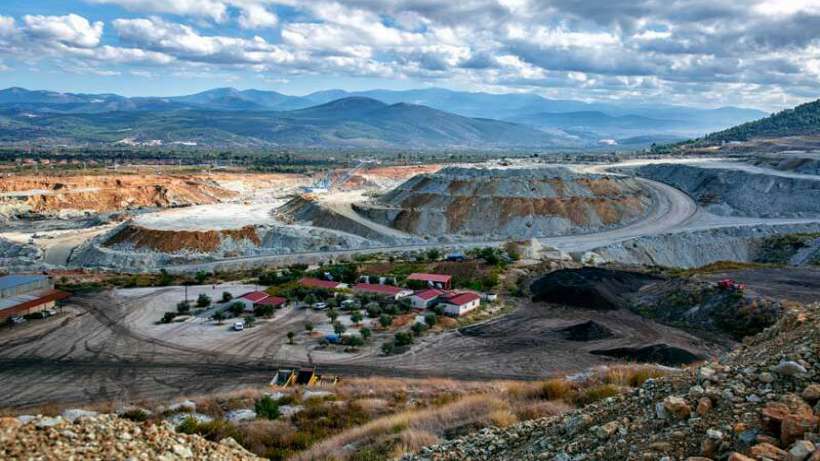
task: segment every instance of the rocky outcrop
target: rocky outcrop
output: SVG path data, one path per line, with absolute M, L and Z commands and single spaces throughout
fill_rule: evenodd
M 9 270 L 16 268 L 26 268 L 42 263 L 43 253 L 40 249 L 33 245 L 14 242 L 0 237 L 0 267 Z
M 651 195 L 633 178 L 598 175 L 581 175 L 560 167 L 532 169 L 462 168 L 450 167 L 433 174 L 417 175 L 378 199 L 355 206 L 356 211 L 372 220 L 408 233 L 429 237 L 459 236 L 497 238 L 517 238 L 562 235 L 575 232 L 589 232 L 620 226 L 638 219 L 648 211 L 652 204 Z
M 135 423 L 112 415 L 95 415 L 90 412 L 73 419 L 61 417 L 42 417 L 0 418 L 0 454 L 3 459 L 155 459 L 160 460 L 207 459 L 227 461 L 262 460 L 256 456 L 242 448 L 235 440 L 228 438 L 218 443 L 210 442 L 199 436 L 178 433 L 168 424 Z
M 676 373 L 664 378 L 647 380 L 639 389 L 592 404 L 564 415 L 521 423 L 504 429 L 492 428 L 436 446 L 423 449 L 416 455 L 404 457 L 405 461 L 480 460 L 657 460 L 813 460 L 820 459 L 817 434 L 820 417 L 820 363 L 820 304 L 790 309 L 774 326 L 747 340 L 737 349 L 715 362 L 708 363 L 690 372 Z
M 780 217 L 800 217 L 820 215 L 820 179 L 760 174 L 736 169 L 710 168 L 676 164 L 652 164 L 637 168 L 636 173 L 640 176 L 668 184 L 682 190 L 691 196 L 702 206 L 712 213 L 723 215 L 775 218 Z
M 794 224 L 722 227 L 704 230 L 687 231 L 640 237 L 597 248 L 592 251 L 606 260 L 628 264 L 688 268 L 699 267 L 718 261 L 752 262 L 759 259 L 764 239 L 781 234 L 820 232 L 820 223 L 814 224 Z

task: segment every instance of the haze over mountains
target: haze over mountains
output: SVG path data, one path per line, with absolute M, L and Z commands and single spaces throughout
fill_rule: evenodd
M 224 146 L 357 147 L 390 148 L 584 148 L 599 145 L 602 139 L 614 139 L 618 144 L 639 145 L 693 137 L 764 117 L 765 113 L 757 110 L 731 107 L 708 109 L 666 105 L 645 105 L 626 103 L 588 103 L 570 100 L 553 100 L 530 94 L 498 94 L 461 92 L 435 88 L 403 91 L 379 90 L 352 92 L 329 90 L 302 96 L 291 96 L 269 91 L 223 88 L 177 97 L 126 97 L 114 94 L 73 94 L 11 88 L 0 91 L 0 142 L 29 141 L 71 143 L 172 143 Z

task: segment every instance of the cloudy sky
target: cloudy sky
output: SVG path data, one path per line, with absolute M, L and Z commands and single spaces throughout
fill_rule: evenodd
M 175 95 L 224 86 L 270 89 L 296 95 L 329 88 L 354 90 L 378 88 L 399 89 L 433 87 L 499 92 L 533 92 L 552 98 L 595 100 L 616 99 L 708 106 L 736 105 L 773 110 L 820 97 L 820 0 L 215 0 L 1 0 L 0 5 L 0 87 L 15 86 L 63 91 L 112 92 L 128 95 Z

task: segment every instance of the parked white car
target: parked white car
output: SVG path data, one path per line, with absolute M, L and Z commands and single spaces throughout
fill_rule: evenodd
M 238 321 L 233 324 L 233 330 L 236 331 L 240 331 L 244 330 L 245 326 L 245 323 L 242 321 Z

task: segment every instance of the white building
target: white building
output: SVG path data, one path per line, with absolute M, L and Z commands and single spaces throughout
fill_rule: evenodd
M 445 314 L 452 316 L 461 316 L 479 307 L 480 305 L 480 296 L 474 293 L 459 293 L 444 299 L 440 305 L 443 306 Z
M 436 301 L 438 298 L 444 294 L 444 292 L 440 290 L 436 289 L 428 289 L 426 290 L 418 291 L 411 297 L 412 307 L 416 309 L 426 309 L 430 307 L 432 303 Z

